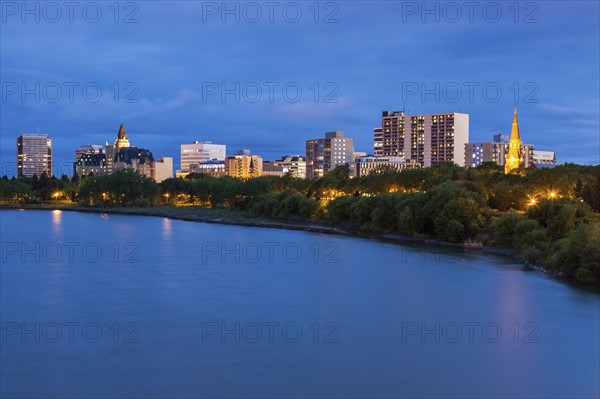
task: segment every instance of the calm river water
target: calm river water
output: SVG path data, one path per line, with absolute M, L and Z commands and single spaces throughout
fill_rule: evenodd
M 0 210 L 2 254 L 0 273 L 1 348 L 0 353 L 0 397 L 257 397 L 517 397 L 596 398 L 600 396 L 600 296 L 597 291 L 577 287 L 524 268 L 505 259 L 430 248 L 409 247 L 373 240 L 290 231 L 205 224 L 158 218 L 54 211 Z

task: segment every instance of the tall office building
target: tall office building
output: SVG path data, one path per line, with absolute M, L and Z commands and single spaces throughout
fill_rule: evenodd
M 180 163 L 181 172 L 185 174 L 190 172 L 190 165 L 197 164 L 208 161 L 224 161 L 226 157 L 226 145 L 214 144 L 210 141 L 200 142 L 196 141 L 191 144 L 182 144 L 181 147 L 181 165 Z
M 52 140 L 50 136 L 46 134 L 32 133 L 25 133 L 17 138 L 17 177 L 31 177 L 34 175 L 41 176 L 44 172 L 48 177 L 52 176 Z
M 354 152 L 353 139 L 344 137 L 344 132 L 336 131 L 331 132 L 326 132 L 325 138 L 306 140 L 306 178 L 311 179 L 317 179 L 322 177 L 328 172 L 336 168 L 338 166 L 347 165 L 353 169 L 354 157 Z
M 453 162 L 464 167 L 464 147 L 469 139 L 469 115 L 461 113 L 407 115 L 402 111 L 383 111 L 382 116 L 382 126 L 374 129 L 374 156 L 383 156 L 400 157 L 408 161 L 417 161 L 426 167 L 443 162 Z

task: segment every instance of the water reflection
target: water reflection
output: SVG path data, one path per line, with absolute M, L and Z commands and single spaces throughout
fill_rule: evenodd
M 0 397 L 81 397 L 92 391 L 99 397 L 190 397 L 326 397 L 599 397 L 598 293 L 580 290 L 539 273 L 525 272 L 509 262 L 489 261 L 483 257 L 443 256 L 420 246 L 404 247 L 369 240 L 287 231 L 204 224 L 157 218 L 119 215 L 101 216 L 75 212 L 1 211 L 2 236 L 17 242 L 0 267 L 0 312 L 3 322 L 16 322 L 34 332 L 39 321 L 39 343 L 19 329 L 2 343 L 0 361 Z M 273 263 L 265 253 L 260 262 L 236 261 L 236 242 L 241 249 L 252 244 L 279 243 L 278 249 L 292 241 L 304 251 L 300 262 L 288 262 L 279 255 Z M 339 263 L 323 263 L 323 254 L 315 260 L 313 248 L 334 243 Z M 301 340 L 291 344 L 281 332 L 285 323 L 295 323 L 302 328 Z M 40 262 L 21 251 L 20 243 L 40 243 Z M 126 322 L 138 326 L 137 343 L 124 344 Z M 202 242 L 216 242 L 219 253 L 203 261 Z M 250 331 L 243 328 L 252 322 L 263 328 L 259 342 L 250 342 Z M 100 341 L 94 346 L 81 331 L 90 322 L 88 334 L 101 328 Z M 453 343 L 454 330 L 443 329 L 454 324 L 460 326 L 462 337 Z M 79 323 L 72 342 L 65 323 Z M 218 326 L 219 331 L 207 336 L 204 323 Z M 411 336 L 404 332 L 407 322 L 420 330 Z M 65 243 L 78 243 L 71 258 Z M 271 336 L 264 323 L 279 323 Z M 64 250 L 59 262 L 53 262 L 58 247 Z M 466 323 L 476 323 L 472 340 Z M 53 343 L 57 324 L 63 335 Z M 330 322 L 340 330 L 334 333 L 324 325 Z M 103 250 L 97 258 L 93 251 L 95 246 Z M 440 333 L 428 333 L 438 323 Z
M 171 236 L 172 230 L 172 223 L 171 219 L 165 218 L 164 218 L 162 222 L 162 234 L 164 238 L 168 238 Z
M 57 233 L 62 231 L 62 216 L 63 212 L 60 210 L 53 210 L 52 213 L 52 230 Z

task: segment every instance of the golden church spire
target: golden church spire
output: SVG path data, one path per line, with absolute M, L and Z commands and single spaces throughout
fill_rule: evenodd
M 121 124 L 114 144 L 117 149 L 121 148 L 130 147 L 130 144 L 126 133 L 123 124 Z
M 507 153 L 505 161 L 505 173 L 510 173 L 515 171 L 524 166 L 522 152 L 522 144 L 519 131 L 517 113 L 516 106 L 514 112 L 511 133 L 508 153 Z

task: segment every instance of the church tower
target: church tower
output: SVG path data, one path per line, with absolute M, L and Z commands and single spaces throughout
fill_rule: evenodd
M 522 144 L 521 140 L 518 126 L 517 111 L 515 106 L 513 120 L 508 152 L 506 156 L 505 167 L 505 173 L 507 174 L 518 170 L 519 168 L 524 166 L 524 161 L 522 151 Z
M 123 124 L 121 124 L 119 130 L 117 137 L 114 144 L 115 148 L 115 153 L 116 151 L 117 153 L 120 148 L 130 147 L 130 144 L 126 133 Z

